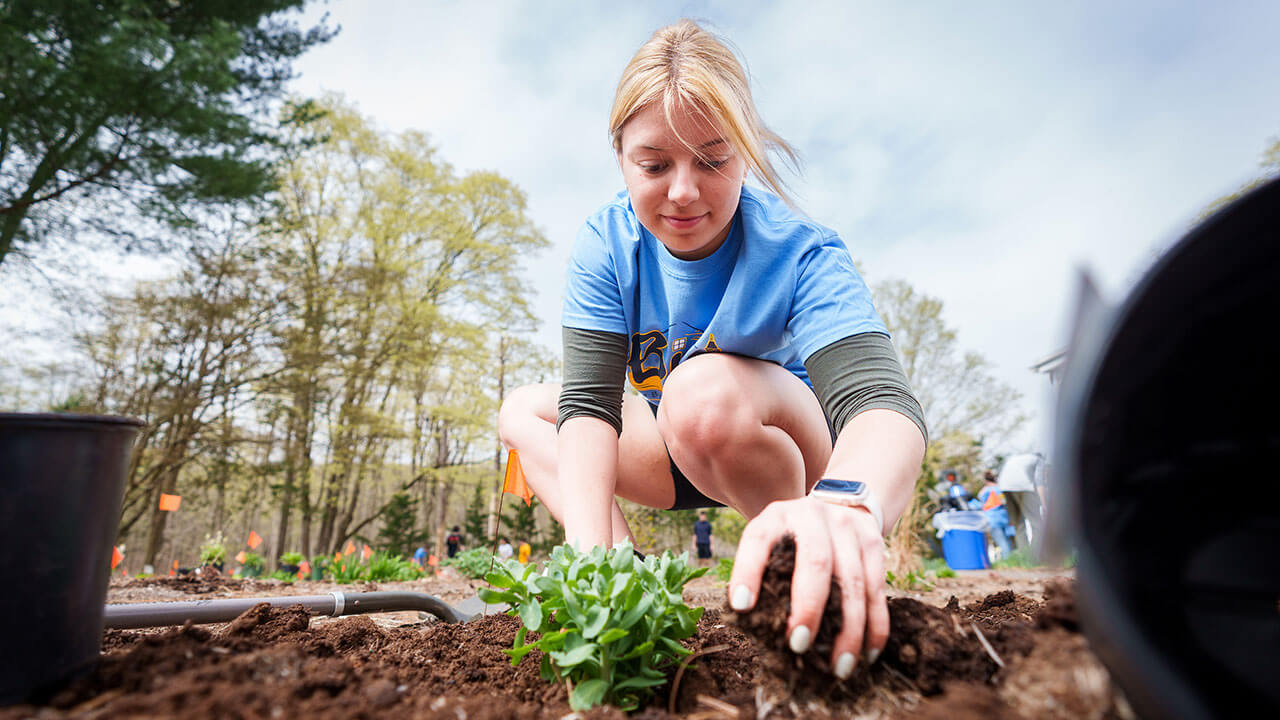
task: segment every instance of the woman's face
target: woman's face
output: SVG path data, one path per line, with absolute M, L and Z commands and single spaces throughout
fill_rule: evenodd
M 673 118 L 677 131 L 697 152 L 690 151 L 667 123 L 660 105 L 650 104 L 631 118 L 623 127 L 619 161 L 633 207 L 640 221 L 676 258 L 694 260 L 711 255 L 727 237 L 739 200 L 746 169 L 745 162 L 718 128 L 691 112 L 676 112 Z

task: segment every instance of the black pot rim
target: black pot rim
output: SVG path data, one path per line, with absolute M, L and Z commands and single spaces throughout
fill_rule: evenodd
M 117 425 L 131 427 L 145 427 L 146 422 L 138 418 L 119 416 L 70 413 L 60 413 L 44 412 L 40 413 L 0 412 L 0 425 L 10 429 L 26 424 L 36 427 L 48 427 L 60 425 Z

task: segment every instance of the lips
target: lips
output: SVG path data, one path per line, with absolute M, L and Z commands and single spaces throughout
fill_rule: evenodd
M 700 223 L 707 216 L 703 214 L 690 217 L 683 217 L 663 215 L 664 221 L 674 229 L 681 230 L 691 229 Z

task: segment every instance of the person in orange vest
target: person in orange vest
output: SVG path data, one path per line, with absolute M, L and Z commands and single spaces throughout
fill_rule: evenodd
M 527 541 L 521 540 L 518 547 L 517 558 L 521 564 L 528 564 L 531 554 L 531 546 Z
M 979 492 L 975 501 L 980 507 L 990 526 L 990 533 L 1000 550 L 1001 557 L 1008 557 L 1012 550 L 1009 538 L 1010 520 L 1003 495 L 998 489 L 996 475 L 988 469 L 984 474 L 984 486 Z

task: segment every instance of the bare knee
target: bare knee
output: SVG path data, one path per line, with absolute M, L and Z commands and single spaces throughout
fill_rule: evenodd
M 659 415 L 659 429 L 668 447 L 676 454 L 688 452 L 705 458 L 732 451 L 736 444 L 750 437 L 750 431 L 761 426 L 761 417 L 748 398 L 743 397 L 741 384 L 736 376 L 733 358 L 709 355 L 696 357 L 680 365 L 666 380 Z
M 559 384 L 536 384 L 523 386 L 515 389 L 505 397 L 499 411 L 498 420 L 498 432 L 503 445 L 508 448 L 520 448 L 528 435 L 528 430 L 537 423 L 555 422 L 559 393 Z

